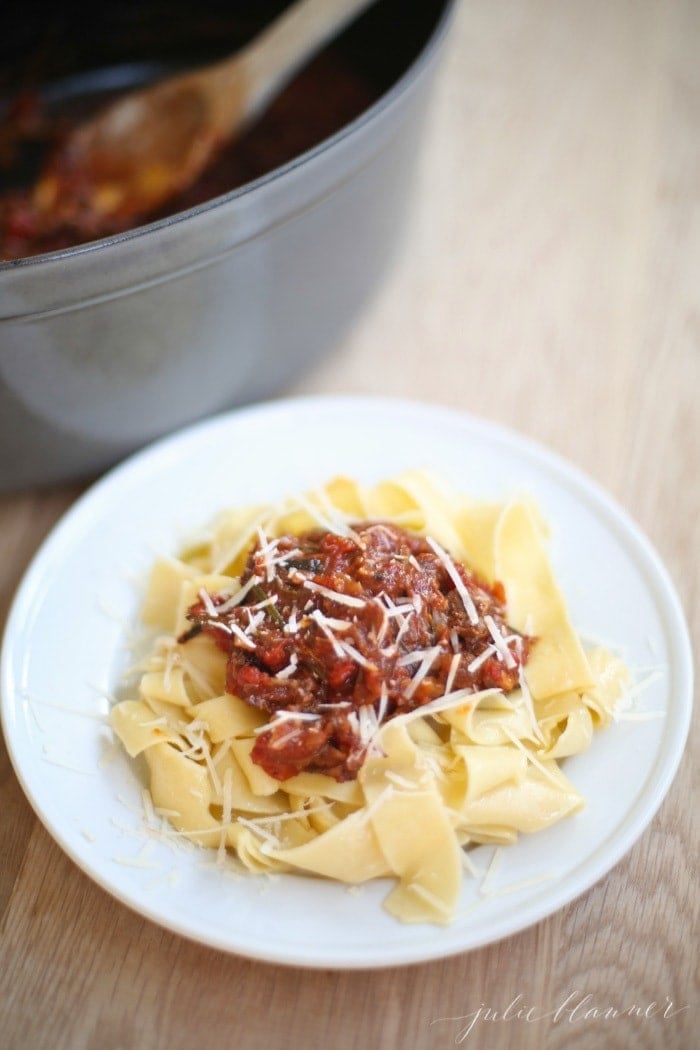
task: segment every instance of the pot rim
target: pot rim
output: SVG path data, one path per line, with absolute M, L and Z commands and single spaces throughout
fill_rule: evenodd
M 334 148 L 340 142 L 358 133 L 361 128 L 395 105 L 397 100 L 420 75 L 424 67 L 429 64 L 435 51 L 441 44 L 453 16 L 458 0 L 443 0 L 443 7 L 436 24 L 417 56 L 405 71 L 387 90 L 356 118 L 322 141 L 284 164 L 230 191 L 187 209 L 143 225 L 76 246 L 0 262 L 0 281 L 10 272 L 25 271 L 64 260 L 82 256 L 141 238 L 195 219 L 223 205 L 244 197 L 252 197 L 264 187 L 280 180 L 285 176 Z

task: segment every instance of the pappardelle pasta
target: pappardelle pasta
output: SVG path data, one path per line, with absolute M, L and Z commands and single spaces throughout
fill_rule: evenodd
M 491 505 L 446 493 L 429 474 L 416 470 L 368 488 L 346 478 L 334 478 L 317 491 L 274 505 L 227 510 L 179 556 L 158 559 L 149 580 L 142 618 L 154 637 L 130 697 L 113 706 L 111 724 L 131 757 L 143 756 L 153 803 L 177 831 L 199 845 L 232 853 L 248 873 L 295 872 L 356 884 L 384 876 L 395 880 L 384 907 L 401 921 L 447 923 L 455 914 L 464 871 L 464 850 L 476 844 L 513 844 L 519 833 L 536 832 L 579 810 L 585 801 L 560 769 L 560 760 L 589 748 L 594 731 L 607 725 L 629 679 L 624 663 L 603 649 L 584 652 L 547 558 L 547 527 L 529 499 Z

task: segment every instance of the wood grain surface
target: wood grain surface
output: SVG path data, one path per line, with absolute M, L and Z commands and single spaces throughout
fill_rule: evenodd
M 413 212 L 400 256 L 387 280 L 343 344 L 285 393 L 377 392 L 420 398 L 483 415 L 540 440 L 584 469 L 622 503 L 655 544 L 678 587 L 697 645 L 700 532 L 700 4 L 691 0 L 462 0 L 435 91 Z M 435 963 L 373 972 L 314 972 L 255 963 L 191 944 L 134 915 L 87 879 L 57 847 L 30 810 L 0 744 L 0 1045 L 11 1050 L 116 1050 L 234 1046 L 242 1048 L 482 1048 L 684 1050 L 700 1042 L 698 979 L 698 790 L 693 766 L 700 744 L 696 720 L 681 768 L 654 822 L 623 861 L 587 893 L 543 923 L 491 947 Z M 80 490 L 75 485 L 0 499 L 0 619 L 37 545 Z M 604 1017 L 607 1009 L 627 1010 L 636 1003 L 647 1015 Z

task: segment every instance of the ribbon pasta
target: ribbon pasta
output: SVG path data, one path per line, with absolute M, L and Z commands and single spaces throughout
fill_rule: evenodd
M 585 802 L 561 770 L 559 760 L 588 749 L 595 730 L 605 727 L 628 681 L 624 664 L 601 649 L 586 654 L 575 632 L 546 555 L 545 530 L 537 509 L 525 500 L 502 505 L 473 503 L 445 494 L 428 474 L 415 470 L 367 489 L 347 478 L 335 478 L 316 493 L 278 505 L 225 512 L 177 558 L 161 558 L 152 569 L 142 619 L 157 635 L 139 674 L 133 697 L 115 704 L 110 721 L 130 757 L 144 760 L 154 806 L 178 830 L 200 846 L 232 850 L 243 868 L 253 873 L 280 871 L 304 873 L 354 884 L 383 876 L 396 880 L 384 906 L 401 921 L 447 923 L 454 917 L 464 871 L 463 848 L 482 843 L 510 844 L 521 834 L 538 831 L 579 810 Z M 521 688 L 506 695 L 494 689 L 473 693 L 462 690 L 378 725 L 356 780 L 340 782 L 322 773 L 304 772 L 279 782 L 253 761 L 250 751 L 268 716 L 225 691 L 226 655 L 203 633 L 182 645 L 176 640 L 189 625 L 185 614 L 202 592 L 234 594 L 259 526 L 271 537 L 317 527 L 346 528 L 350 521 L 387 520 L 431 538 L 490 582 L 500 581 L 505 588 L 509 624 L 537 638 L 521 678 Z

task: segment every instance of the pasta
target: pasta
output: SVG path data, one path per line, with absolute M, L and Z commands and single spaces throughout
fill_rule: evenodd
M 606 726 L 627 683 L 626 667 L 604 649 L 584 652 L 547 559 L 545 526 L 535 505 L 524 499 L 501 505 L 477 503 L 445 492 L 429 474 L 417 470 L 368 488 L 346 478 L 335 478 L 315 492 L 280 504 L 226 511 L 177 558 L 160 558 L 152 569 L 142 614 L 154 638 L 130 697 L 113 706 L 111 724 L 131 758 L 142 756 L 154 805 L 178 831 L 203 847 L 230 851 L 248 872 L 295 872 L 356 884 L 384 876 L 395 880 L 384 907 L 401 921 L 447 923 L 454 917 L 464 873 L 463 850 L 477 844 L 512 844 L 520 833 L 536 832 L 578 811 L 585 802 L 560 768 L 560 760 L 589 748 L 594 732 Z

